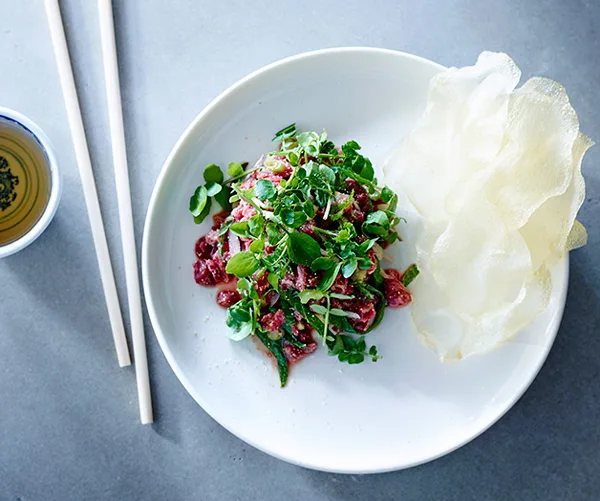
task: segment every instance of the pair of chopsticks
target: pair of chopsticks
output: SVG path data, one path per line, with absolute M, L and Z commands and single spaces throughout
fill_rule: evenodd
M 153 419 L 138 270 L 124 132 L 112 7 L 111 0 L 98 0 L 98 4 L 102 49 L 116 185 L 129 306 L 141 421 L 144 425 L 152 423 Z M 123 368 L 131 363 L 105 232 L 85 133 L 58 0 L 45 0 L 46 10 L 72 137 L 95 247 L 119 365 Z

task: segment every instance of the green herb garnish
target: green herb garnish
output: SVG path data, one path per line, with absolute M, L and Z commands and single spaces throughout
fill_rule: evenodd
M 239 340 L 251 335 L 257 336 L 276 361 L 282 387 L 287 383 L 289 364 L 286 354 L 291 350 L 304 350 L 309 346 L 298 338 L 299 329 L 309 329 L 320 336 L 329 353 L 341 362 L 356 364 L 368 359 L 374 361 L 380 359 L 375 346 L 367 346 L 365 335 L 381 322 L 385 309 L 385 279 L 379 261 L 385 247 L 399 239 L 396 227 L 401 220 L 395 213 L 398 197 L 388 186 L 378 186 L 372 162 L 361 154 L 361 146 L 355 141 L 348 141 L 338 149 L 324 131 L 298 131 L 294 123 L 277 132 L 273 139 L 278 148 L 267 155 L 251 169 L 244 163 L 231 162 L 226 169 L 227 179 L 219 165 L 211 164 L 204 169 L 204 184 L 196 189 L 190 200 L 189 208 L 196 223 L 201 223 L 210 212 L 213 198 L 227 212 L 243 204 L 235 218 L 230 214 L 218 230 L 219 253 L 226 259 L 226 273 L 238 277 L 237 290 L 242 299 L 228 309 L 227 324 L 231 328 L 230 338 Z M 226 258 L 228 231 L 241 240 L 242 250 Z M 402 274 L 402 283 L 407 287 L 420 272 L 413 264 Z M 278 323 L 272 328 L 265 319 L 265 315 L 278 315 Z M 281 309 L 286 317 L 283 325 Z

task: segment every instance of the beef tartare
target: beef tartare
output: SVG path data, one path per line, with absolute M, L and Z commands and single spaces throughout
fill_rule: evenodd
M 338 148 L 323 134 L 312 131 L 299 133 L 294 123 L 275 134 L 278 150 L 264 155 L 250 169 L 247 164 L 231 163 L 228 167 L 226 180 L 221 168 L 211 163 L 204 171 L 205 184 L 197 188 L 190 201 L 190 210 L 196 222 L 201 223 L 210 213 L 213 200 L 223 209 L 214 215 L 212 230 L 198 240 L 195 246 L 194 280 L 200 285 L 210 287 L 221 286 L 216 302 L 228 311 L 229 337 L 237 341 L 255 335 L 277 363 L 281 386 L 285 386 L 291 365 L 316 351 L 318 345 L 315 335 L 340 362 L 356 364 L 368 359 L 376 362 L 380 357 L 375 346 L 366 347 L 365 335 L 380 323 L 386 307 L 399 308 L 412 301 L 407 286 L 419 273 L 414 264 L 402 273 L 395 269 L 382 267 L 385 249 L 399 239 L 396 227 L 401 220 L 395 213 L 397 197 L 388 187 L 378 187 L 371 162 L 359 153 L 361 147 L 353 140 Z

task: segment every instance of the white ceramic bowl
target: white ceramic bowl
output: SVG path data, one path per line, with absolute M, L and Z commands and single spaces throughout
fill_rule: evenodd
M 25 248 L 37 239 L 47 227 L 53 218 L 58 207 L 62 191 L 62 181 L 58 165 L 51 142 L 44 132 L 32 121 L 20 113 L 4 107 L 0 107 L 0 121 L 10 122 L 16 127 L 20 128 L 24 134 L 28 134 L 32 136 L 41 147 L 47 158 L 47 162 L 50 170 L 51 191 L 47 205 L 40 218 L 30 230 L 17 240 L 6 245 L 0 247 L 0 258 L 7 257 Z
M 198 115 L 172 150 L 159 177 L 149 207 L 143 243 L 143 277 L 147 304 L 158 341 L 169 363 L 189 393 L 217 421 L 245 441 L 281 459 L 315 469 L 351 473 L 381 472 L 408 467 L 436 458 L 468 442 L 500 418 L 526 390 L 545 360 L 559 325 L 566 293 L 567 260 L 554 270 L 555 290 L 549 309 L 513 341 L 487 355 L 445 366 L 417 340 L 408 309 L 388 311 L 382 324 L 369 337 L 384 358 L 375 364 L 366 362 L 357 366 L 342 365 L 321 350 L 293 368 L 287 388 L 280 389 L 276 371 L 249 339 L 235 344 L 225 337 L 225 311 L 215 305 L 215 290 L 196 286 L 192 273 L 195 240 L 208 230 L 209 222 L 197 227 L 188 212 L 189 197 L 202 179 L 203 167 L 212 162 L 225 166 L 232 161 L 251 161 L 272 148 L 272 133 L 294 121 L 302 129 L 325 129 L 336 143 L 355 138 L 377 167 L 414 124 L 424 109 L 429 79 L 443 67 L 415 56 L 381 49 L 349 48 L 319 51 L 288 58 L 259 70 L 229 88 Z

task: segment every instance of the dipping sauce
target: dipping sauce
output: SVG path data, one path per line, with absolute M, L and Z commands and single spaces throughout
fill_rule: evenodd
M 21 238 L 30 231 L 42 216 L 49 202 L 51 190 L 51 174 L 48 158 L 43 148 L 33 134 L 23 126 L 5 117 L 0 117 L 0 247 L 11 243 Z

